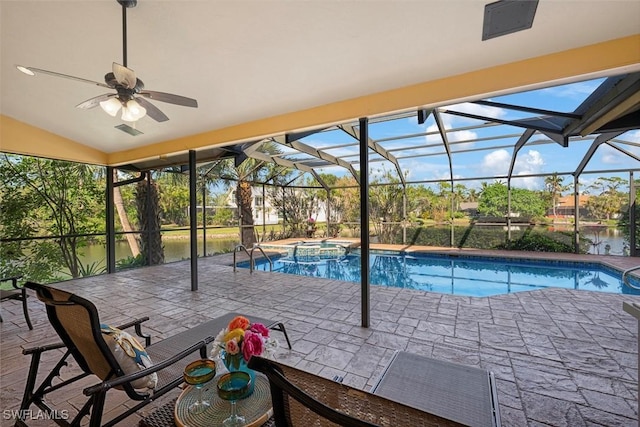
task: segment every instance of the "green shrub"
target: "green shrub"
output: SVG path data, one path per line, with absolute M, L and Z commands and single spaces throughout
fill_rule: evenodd
M 137 257 L 129 256 L 116 262 L 116 270 L 122 270 L 142 267 L 146 265 L 144 255 L 140 253 Z
M 507 231 L 502 226 L 481 226 L 469 225 L 467 226 L 453 226 L 454 243 L 450 245 L 451 237 L 451 227 L 413 227 L 407 228 L 407 244 L 416 245 L 465 248 L 486 249 L 527 250 L 546 252 L 560 252 L 573 253 L 573 234 L 569 232 L 552 232 L 534 229 L 533 225 L 519 225 L 519 229 L 511 229 L 511 242 L 507 244 Z M 580 246 L 580 253 L 587 253 L 590 241 L 581 237 Z M 397 233 L 392 243 L 402 244 L 402 234 Z
M 574 252 L 574 247 L 571 241 L 571 236 L 565 233 L 555 233 L 553 236 L 548 233 L 542 233 L 533 232 L 526 233 L 516 240 L 500 245 L 495 248 L 499 249 L 544 252 L 553 252 L 570 253 Z M 586 247 L 589 243 L 582 239 L 580 250 L 581 253 L 587 253 Z M 567 237 L 564 242 L 557 239 L 559 235 Z
M 506 240 L 506 232 L 500 227 L 484 227 L 462 226 L 453 226 L 454 240 L 453 247 L 465 248 L 492 249 Z M 451 226 L 440 227 L 428 226 L 426 227 L 413 227 L 407 228 L 407 243 L 413 245 L 436 246 L 449 247 L 451 238 Z M 402 244 L 402 235 L 399 232 L 395 237 L 395 244 Z M 513 230 L 512 235 L 517 232 Z

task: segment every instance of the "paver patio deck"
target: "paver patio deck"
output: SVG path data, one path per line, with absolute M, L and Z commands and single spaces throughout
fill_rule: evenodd
M 277 360 L 326 377 L 344 376 L 344 383 L 368 390 L 396 350 L 404 350 L 436 358 L 489 369 L 496 375 L 503 426 L 637 426 L 637 321 L 622 310 L 622 301 L 640 301 L 637 296 L 559 289 L 550 289 L 479 298 L 371 286 L 371 328 L 360 328 L 360 297 L 359 284 L 345 282 L 239 269 L 236 273 L 226 264 L 229 256 L 198 259 L 199 292 L 190 292 L 189 261 L 58 283 L 58 287 L 72 291 L 94 302 L 104 322 L 118 324 L 135 317 L 150 316 L 146 330 L 156 339 L 165 337 L 232 310 L 284 321 L 292 340 L 293 352 L 281 346 Z M 27 330 L 19 303 L 7 302 L 2 304 L 0 392 L 0 407 L 3 411 L 19 409 L 29 358 L 21 354 L 22 348 L 56 341 L 42 305 L 36 298 L 30 298 L 29 305 L 35 330 Z M 50 400 L 77 408 L 83 397 L 80 386 Z M 638 258 L 606 257 L 621 267 L 640 264 Z M 116 413 L 124 399 L 115 399 L 106 403 Z M 12 425 L 4 411 L 0 418 L 0 425 Z M 138 421 L 133 417 L 120 425 L 135 425 Z M 53 364 L 54 360 L 47 358 L 44 363 Z

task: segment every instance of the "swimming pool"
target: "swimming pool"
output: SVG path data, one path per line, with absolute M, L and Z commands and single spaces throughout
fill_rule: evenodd
M 376 285 L 479 297 L 548 288 L 561 288 L 640 295 L 640 291 L 633 290 L 621 282 L 621 273 L 616 270 L 594 263 L 508 259 L 504 258 L 439 255 L 382 251 L 370 251 L 370 284 Z M 332 257 L 316 255 L 302 256 L 285 256 L 273 258 L 273 271 L 304 276 L 360 282 L 360 258 L 358 250 L 347 254 Z M 269 271 L 268 260 L 256 260 L 256 270 Z M 640 285 L 637 280 L 632 280 L 633 285 Z M 248 267 L 248 262 L 237 266 Z

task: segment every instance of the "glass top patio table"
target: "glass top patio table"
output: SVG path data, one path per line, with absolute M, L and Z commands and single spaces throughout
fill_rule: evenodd
M 196 390 L 193 386 L 189 386 L 184 389 L 176 401 L 174 412 L 175 423 L 179 427 L 212 427 L 221 426 L 223 421 L 230 415 L 230 403 L 220 398 L 217 393 L 216 386 L 219 375 L 203 386 L 203 398 L 210 400 L 212 406 L 202 413 L 194 414 L 189 412 L 188 408 L 191 403 L 196 400 L 197 395 Z M 237 401 L 238 413 L 246 418 L 246 427 L 258 427 L 266 423 L 272 415 L 272 406 L 269 383 L 266 377 L 261 374 L 257 374 L 254 392 L 249 397 Z

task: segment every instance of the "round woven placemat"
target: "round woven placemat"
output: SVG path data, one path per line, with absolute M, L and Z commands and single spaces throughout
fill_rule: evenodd
M 219 398 L 216 387 L 218 376 L 204 386 L 203 391 L 204 398 L 210 400 L 211 406 L 201 414 L 193 414 L 188 411 L 189 405 L 197 399 L 197 390 L 190 386 L 185 389 L 179 397 L 175 406 L 175 419 L 177 427 L 198 427 L 221 426 L 223 421 L 230 415 L 230 402 Z M 272 413 L 272 405 L 268 380 L 262 375 L 256 375 L 256 382 L 253 394 L 247 398 L 237 401 L 238 413 L 246 418 L 246 426 L 259 426 L 266 422 Z

